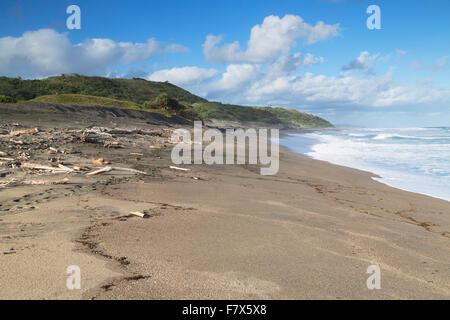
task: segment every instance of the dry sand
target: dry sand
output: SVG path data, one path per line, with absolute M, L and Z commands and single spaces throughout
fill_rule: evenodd
M 121 149 L 107 149 L 102 146 L 59 139 L 59 147 L 74 151 L 61 156 L 66 163 L 75 164 L 97 157 L 102 157 L 117 165 L 148 171 L 150 176 L 132 175 L 114 172 L 91 177 L 79 174 L 63 175 L 40 175 L 39 178 L 56 179 L 69 176 L 70 184 L 51 186 L 18 186 L 0 189 L 0 299 L 385 299 L 450 299 L 450 202 L 398 190 L 372 180 L 370 173 L 333 165 L 281 150 L 280 171 L 276 176 L 261 176 L 257 167 L 232 165 L 216 166 L 194 165 L 188 173 L 169 169 L 171 145 L 164 145 L 165 136 L 118 136 L 125 147 Z M 67 290 L 66 285 L 66 268 L 71 265 L 81 266 L 82 290 Z M 366 268 L 377 264 L 381 269 L 381 290 L 368 290 Z M 118 119 L 113 115 L 95 124 L 128 126 L 129 116 Z M 170 124 L 154 123 L 153 119 L 135 119 L 145 129 L 154 130 Z M 127 216 L 128 212 L 145 210 L 151 215 L 148 219 Z M 44 164 L 46 153 L 33 150 L 32 159 Z M 84 127 L 92 118 L 64 124 L 67 127 Z M 14 178 L 26 174 L 22 169 L 12 169 Z M 7 124 L 19 117 L 8 110 Z M 41 126 L 53 127 L 55 123 L 42 121 L 43 116 L 38 120 Z M 137 160 L 129 156 L 130 152 L 145 154 Z M 19 118 L 27 128 L 37 125 Z M 33 139 L 45 138 L 46 133 L 39 133 Z M 149 149 L 158 142 L 162 149 Z

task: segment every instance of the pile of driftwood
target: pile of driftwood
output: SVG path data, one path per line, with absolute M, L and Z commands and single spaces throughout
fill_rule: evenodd
M 65 178 L 65 179 L 55 181 L 35 180 L 24 180 L 12 179 L 8 181 L 0 182 L 0 188 L 4 188 L 13 186 L 22 185 L 54 185 L 65 184 L 69 182 L 69 178 Z
M 40 171 L 44 171 L 56 174 L 84 173 L 87 176 L 92 176 L 112 171 L 119 171 L 126 172 L 132 174 L 140 174 L 147 175 L 146 172 L 134 169 L 114 166 L 95 167 L 87 166 L 83 167 L 75 166 L 70 167 L 60 164 L 56 167 L 30 163 L 21 163 L 20 168 Z M 0 189 L 8 187 L 16 186 L 21 185 L 52 185 L 65 184 L 69 182 L 69 178 L 63 178 L 65 179 L 55 181 L 33 180 L 25 180 L 11 179 L 7 181 L 0 181 Z M 12 172 L 5 170 L 0 170 L 0 176 L 3 177 Z
M 146 172 L 134 169 L 112 166 L 107 166 L 100 168 L 94 168 L 89 166 L 85 167 L 79 167 L 77 166 L 69 167 L 59 164 L 58 167 L 53 167 L 42 165 L 27 163 L 22 163 L 21 168 L 32 169 L 36 170 L 49 171 L 52 173 L 80 173 L 80 172 L 94 169 L 85 175 L 89 176 L 112 171 L 123 171 L 135 174 L 142 174 L 147 175 Z
M 46 165 L 35 163 L 31 160 L 31 155 L 24 151 L 19 151 L 13 156 L 11 152 L 0 151 L 0 168 L 4 166 L 6 170 L 0 170 L 0 178 L 4 178 L 13 173 L 15 168 L 20 168 L 31 174 L 44 172 L 52 174 L 82 174 L 88 176 L 92 176 L 115 171 L 124 172 L 128 174 L 135 174 L 148 175 L 147 172 L 134 169 L 117 166 L 113 166 L 107 161 L 101 158 L 92 161 L 92 165 L 71 165 L 63 164 L 62 159 L 56 155 L 66 154 L 66 151 L 58 148 L 55 144 L 50 145 L 46 142 L 44 147 L 40 146 L 39 150 L 46 150 L 56 158 L 49 158 L 52 164 Z M 122 139 L 127 135 L 161 136 L 166 134 L 160 130 L 150 131 L 138 129 L 131 130 L 121 129 L 112 129 L 92 126 L 79 130 L 65 130 L 63 138 L 68 137 L 74 141 L 99 144 L 106 148 L 122 148 L 128 139 Z M 27 146 L 33 144 L 35 138 L 31 139 L 32 136 L 46 134 L 50 134 L 49 142 L 55 140 L 53 133 L 55 130 L 44 131 L 37 128 L 29 129 L 16 129 L 0 131 L 4 139 L 9 140 L 9 148 L 16 150 L 23 149 L 21 145 Z M 63 184 L 69 182 L 68 178 L 61 180 L 54 181 L 32 180 L 26 180 L 22 179 L 12 179 L 0 181 L 0 188 L 21 185 L 42 185 Z M 140 153 L 130 153 L 130 156 L 142 157 L 144 154 Z M 21 125 L 17 124 L 12 126 L 18 127 Z M 26 136 L 30 136 L 27 140 Z M 16 139 L 24 139 L 21 141 Z M 153 148 L 161 148 L 156 146 Z
M 20 130 L 12 131 L 8 134 L 12 137 L 13 136 L 18 136 L 26 134 L 35 134 L 40 132 L 38 128 L 35 128 L 33 129 Z
M 157 131 L 147 131 L 140 129 L 131 130 L 121 129 L 112 129 L 101 127 L 91 127 L 77 132 L 80 133 L 80 139 L 82 142 L 91 143 L 102 144 L 106 148 L 122 148 L 123 144 L 117 141 L 112 141 L 116 136 L 129 135 L 142 135 L 157 136 L 161 136 L 161 133 Z

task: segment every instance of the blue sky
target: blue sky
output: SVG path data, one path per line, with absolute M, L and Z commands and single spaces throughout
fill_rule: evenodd
M 290 107 L 320 115 L 337 124 L 369 126 L 450 126 L 450 43 L 448 34 L 450 30 L 450 1 L 396 1 L 323 0 L 267 1 L 196 1 L 109 1 L 97 0 L 49 1 L 1 0 L 0 5 L 0 75 L 40 78 L 56 74 L 73 72 L 113 77 L 139 77 L 151 80 L 169 81 L 211 100 L 248 105 L 268 105 Z M 66 8 L 73 3 L 81 8 L 81 30 L 66 29 Z M 366 8 L 373 4 L 381 8 L 381 30 L 368 30 Z

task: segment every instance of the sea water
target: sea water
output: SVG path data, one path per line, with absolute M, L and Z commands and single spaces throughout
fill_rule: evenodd
M 394 187 L 409 191 L 420 193 L 450 201 L 450 127 L 436 127 L 434 128 L 409 128 L 393 129 L 369 128 L 347 129 L 331 131 L 319 131 L 303 134 L 292 134 L 281 139 L 280 143 L 292 151 L 304 154 L 315 159 L 323 160 L 335 164 L 368 171 L 376 174 L 382 178 L 373 178 Z

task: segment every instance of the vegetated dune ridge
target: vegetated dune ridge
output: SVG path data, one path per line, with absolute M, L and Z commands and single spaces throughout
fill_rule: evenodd
M 167 115 L 176 114 L 186 118 L 206 121 L 210 120 L 264 123 L 266 125 L 282 127 L 332 127 L 331 123 L 320 117 L 290 109 L 266 107 L 255 107 L 225 104 L 218 102 L 208 101 L 168 82 L 155 82 L 137 78 L 129 79 L 116 79 L 76 75 L 65 75 L 38 80 L 23 80 L 19 78 L 0 77 L 0 103 L 34 101 L 75 105 L 83 105 L 114 106 L 127 109 L 143 110 Z
M 190 171 L 172 170 L 170 137 L 173 129 L 180 127 L 191 128 L 191 122 L 177 117 L 170 118 L 144 111 L 29 103 L 0 106 L 0 157 L 11 160 L 0 160 L 0 182 L 12 182 L 0 189 L 0 298 L 21 299 L 267 299 L 450 299 L 450 202 L 388 187 L 371 179 L 372 174 L 302 157 L 281 149 L 280 172 L 273 176 L 261 176 L 256 165 L 202 165 L 182 166 Z M 366 285 L 367 269 L 371 264 L 381 267 L 381 290 L 369 290 Z M 66 268 L 75 264 L 81 268 L 81 290 L 68 290 Z M 85 174 L 107 166 L 138 170 L 146 175 L 117 170 L 94 175 Z M 27 162 L 53 167 L 55 172 L 31 169 Z M 132 211 L 147 213 L 148 219 L 128 215 Z M 10 135 L 23 129 L 24 134 Z M 29 182 L 48 183 L 34 185 Z

